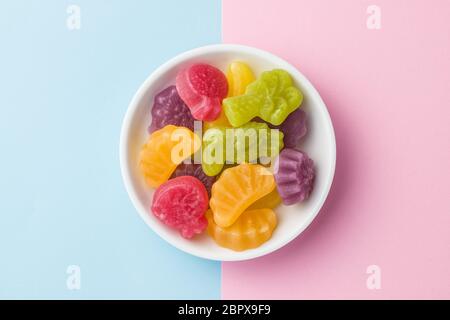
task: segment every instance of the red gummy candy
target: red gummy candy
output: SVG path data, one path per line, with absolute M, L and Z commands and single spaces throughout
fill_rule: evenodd
M 225 75 L 219 69 L 207 64 L 195 64 L 179 72 L 176 78 L 176 88 L 181 98 L 189 108 L 194 118 L 198 120 L 208 121 L 212 121 L 218 118 L 222 109 L 221 104 L 223 99 L 227 96 L 228 90 L 228 84 Z
M 191 238 L 196 234 L 203 232 L 207 226 L 207 220 L 204 215 L 208 208 L 208 195 L 205 187 L 200 180 L 191 176 L 181 176 L 167 181 L 159 186 L 156 190 L 153 197 L 152 207 L 151 207 L 153 214 L 167 225 L 179 230 L 182 236 L 187 239 Z

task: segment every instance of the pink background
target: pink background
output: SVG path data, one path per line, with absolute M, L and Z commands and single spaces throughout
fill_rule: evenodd
M 372 0 L 289 0 L 223 0 L 223 39 L 225 43 L 239 43 L 266 49 L 288 60 L 310 79 L 322 96 L 329 109 L 335 128 L 337 143 L 337 165 L 334 183 L 327 202 L 316 220 L 301 236 L 284 248 L 268 256 L 247 262 L 223 264 L 223 298 L 288 299 L 339 298 L 381 299 L 386 298 L 450 298 L 450 9 L 450 0 Z M 369 290 L 366 286 L 366 267 L 374 264 L 381 267 L 381 290 Z M 368 30 L 366 8 L 373 3 L 381 8 L 381 30 Z

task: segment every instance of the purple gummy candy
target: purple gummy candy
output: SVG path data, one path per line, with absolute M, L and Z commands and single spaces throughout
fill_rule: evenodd
M 194 119 L 189 109 L 181 99 L 174 85 L 172 85 L 161 91 L 155 96 L 153 106 L 151 111 L 152 117 L 152 121 L 150 126 L 147 130 L 151 133 L 164 127 L 169 124 L 188 128 L 193 131 L 194 129 Z
M 305 135 L 307 131 L 306 120 L 306 114 L 303 110 L 299 108 L 290 114 L 282 124 L 277 127 L 282 131 L 284 135 L 284 139 L 283 141 L 286 148 L 295 148 L 299 143 L 301 138 Z
M 266 122 L 272 129 L 278 129 L 283 132 L 284 136 L 283 142 L 286 148 L 295 148 L 299 143 L 301 139 L 305 135 L 307 131 L 306 118 L 306 113 L 302 109 L 298 108 L 287 117 L 285 121 L 281 124 L 277 126 L 271 124 Z M 265 121 L 259 118 L 256 118 L 255 121 L 260 122 L 265 122 Z
M 275 177 L 278 191 L 285 205 L 291 205 L 303 201 L 308 198 L 312 190 L 315 176 L 314 163 L 305 152 L 300 151 L 293 149 L 287 148 L 282 150 L 276 160 L 275 165 L 276 170 Z
M 173 178 L 181 176 L 192 176 L 198 178 L 204 185 L 208 193 L 208 196 L 210 196 L 213 183 L 217 180 L 215 176 L 208 176 L 203 172 L 202 167 L 200 164 L 190 164 L 180 163 L 182 164 L 178 165 L 176 169 L 172 175 L 171 178 Z

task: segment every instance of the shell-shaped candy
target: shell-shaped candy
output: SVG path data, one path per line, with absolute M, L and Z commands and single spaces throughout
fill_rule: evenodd
M 243 163 L 239 165 L 225 170 L 223 172 L 212 188 L 210 203 L 210 207 L 213 211 L 215 223 L 222 227 L 227 227 L 233 224 L 239 217 L 250 205 L 269 193 L 275 189 L 275 181 L 272 173 L 266 167 L 256 164 Z

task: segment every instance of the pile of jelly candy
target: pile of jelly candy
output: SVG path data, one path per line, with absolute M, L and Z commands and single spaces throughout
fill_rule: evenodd
M 246 250 L 258 247 L 270 239 L 277 225 L 276 207 L 281 204 L 290 205 L 307 200 L 312 192 L 315 174 L 314 163 L 305 152 L 298 149 L 300 141 L 307 133 L 306 113 L 300 108 L 303 100 L 302 92 L 295 86 L 289 73 L 281 69 L 264 71 L 257 78 L 248 64 L 238 61 L 232 61 L 224 73 L 214 66 L 204 63 L 191 64 L 178 72 L 174 84 L 156 94 L 151 111 L 151 121 L 148 131 L 150 135 L 140 152 L 139 165 L 142 176 L 149 187 L 156 188 L 151 205 L 151 212 L 166 225 L 175 229 L 187 240 L 206 231 L 218 245 L 236 251 Z M 195 121 L 199 121 L 202 132 L 198 133 L 194 125 Z

